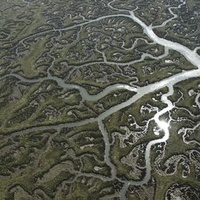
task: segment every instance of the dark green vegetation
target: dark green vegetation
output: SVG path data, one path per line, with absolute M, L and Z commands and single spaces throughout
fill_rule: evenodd
M 126 0 L 103 0 L 99 1 L 89 0 L 56 0 L 52 1 L 48 0 L 2 0 L 0 4 L 0 200 L 54 200 L 80 200 L 101 199 L 116 200 L 120 199 L 137 200 L 167 200 L 178 194 L 173 191 L 179 191 L 177 198 L 198 200 L 200 188 L 200 82 L 199 78 L 192 78 L 173 85 L 173 94 L 167 98 L 175 106 L 159 117 L 164 121 L 170 121 L 169 132 L 169 137 L 166 142 L 159 143 L 152 145 L 149 153 L 150 163 L 146 163 L 147 147 L 150 143 L 164 137 L 164 132 L 155 121 L 154 116 L 168 106 L 163 98 L 170 91 L 166 84 L 153 92 L 147 91 L 135 100 L 134 99 L 142 89 L 149 85 L 156 86 L 161 81 L 175 75 L 197 69 L 182 54 L 153 42 L 145 33 L 141 26 L 131 19 L 129 11 L 134 10 L 135 15 L 141 19 L 146 25 L 155 26 L 153 30 L 159 36 L 182 44 L 193 50 L 200 45 L 200 29 L 199 25 L 200 7 L 199 1 L 195 0 L 180 1 L 164 0 Z M 145 185 L 141 183 L 146 177 L 149 166 L 150 176 Z M 156 27 L 166 20 L 170 20 L 163 27 Z

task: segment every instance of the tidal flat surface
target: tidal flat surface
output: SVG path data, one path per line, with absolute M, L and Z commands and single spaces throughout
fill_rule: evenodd
M 88 200 L 92 199 L 107 200 L 184 200 L 200 200 L 200 54 L 200 2 L 193 0 L 180 0 L 176 1 L 164 0 L 130 0 L 126 1 L 120 0 L 75 0 L 70 1 L 58 0 L 2 0 L 0 7 L 0 177 L 0 199 L 13 200 L 79 200 Z

